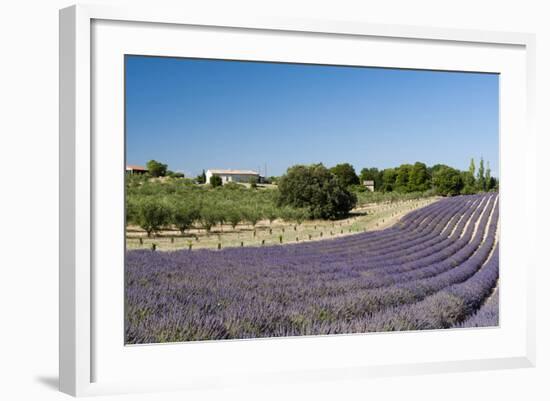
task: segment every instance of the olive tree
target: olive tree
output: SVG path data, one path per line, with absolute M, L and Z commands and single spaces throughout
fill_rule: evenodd
M 161 228 L 169 224 L 171 219 L 171 209 L 167 203 L 162 199 L 148 198 L 144 198 L 136 204 L 135 218 L 138 225 L 147 232 L 148 237 L 159 232 Z

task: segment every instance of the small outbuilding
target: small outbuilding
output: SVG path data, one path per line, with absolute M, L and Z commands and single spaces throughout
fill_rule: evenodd
M 374 181 L 372 180 L 365 180 L 364 182 L 363 180 L 363 184 L 369 191 L 373 192 L 375 188 Z

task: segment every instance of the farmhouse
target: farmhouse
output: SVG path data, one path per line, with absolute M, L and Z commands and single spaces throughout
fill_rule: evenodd
M 139 166 L 135 165 L 127 165 L 126 168 L 126 172 L 130 174 L 144 174 L 148 172 L 148 170 L 144 167 Z
M 222 185 L 230 182 L 243 183 L 249 183 L 251 178 L 258 180 L 259 178 L 259 173 L 255 171 L 249 170 L 233 170 L 229 169 L 225 170 L 221 169 L 213 169 L 211 170 L 207 170 L 205 174 L 206 176 L 206 182 L 209 183 L 212 176 L 219 176 L 222 180 Z
M 374 191 L 374 181 L 372 180 L 366 180 L 362 182 L 364 183 L 363 184 L 367 189 L 368 190 L 372 192 Z

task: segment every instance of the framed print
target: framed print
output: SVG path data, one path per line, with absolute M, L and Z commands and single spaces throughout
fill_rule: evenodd
M 183 389 L 330 379 L 533 366 L 535 356 L 533 271 L 536 261 L 531 251 L 537 205 L 524 189 L 531 185 L 536 141 L 531 128 L 534 40 L 532 35 L 337 22 L 258 19 L 252 21 L 161 13 L 153 10 L 74 6 L 60 13 L 60 244 L 60 390 L 75 395 Z

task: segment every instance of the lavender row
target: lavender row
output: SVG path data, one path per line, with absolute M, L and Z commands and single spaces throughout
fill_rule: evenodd
M 312 334 L 344 333 L 370 330 L 368 325 L 387 312 L 420 304 L 443 291 L 466 282 L 487 268 L 486 259 L 493 246 L 498 218 L 498 208 L 496 204 L 489 224 L 489 206 L 479 221 L 479 228 L 469 242 L 458 236 L 473 252 L 465 261 L 455 266 L 447 262 L 412 268 L 402 272 L 385 274 L 381 269 L 376 276 L 361 267 L 368 254 L 355 249 L 347 254 L 345 249 L 335 255 L 328 253 L 322 258 L 302 258 L 299 264 L 291 256 L 300 254 L 298 246 L 232 249 L 227 252 L 203 251 L 163 253 L 140 250 L 128 252 L 126 262 L 126 337 L 127 343 L 138 343 Z M 464 206 L 488 197 L 469 197 L 449 203 L 441 202 L 447 210 L 464 211 Z M 407 218 L 406 220 L 423 222 L 416 232 L 428 233 L 425 226 L 433 222 L 433 215 L 420 220 Z M 393 278 L 380 288 L 371 289 L 375 279 L 386 276 Z M 444 232 L 450 233 L 451 222 L 459 222 L 456 214 L 448 218 Z M 442 221 L 430 226 L 436 231 L 441 228 Z M 315 247 L 308 247 L 303 253 L 312 255 Z M 324 249 L 325 243 L 319 241 L 317 249 Z M 473 233 L 473 222 L 466 231 Z M 441 211 L 441 205 L 430 210 Z M 342 247 L 346 248 L 346 241 L 340 241 Z M 474 310 L 478 305 L 474 303 L 469 308 Z M 400 266 L 394 262 L 391 266 Z

